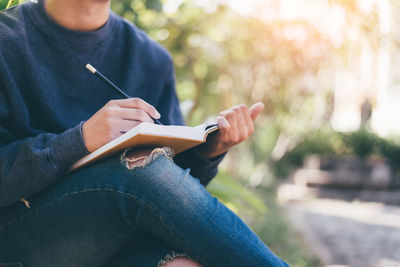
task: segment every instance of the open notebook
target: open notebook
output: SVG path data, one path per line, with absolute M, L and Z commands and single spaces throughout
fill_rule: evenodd
M 181 126 L 170 126 L 154 124 L 144 122 L 130 130 L 121 136 L 108 143 L 84 157 L 72 165 L 69 170 L 70 172 L 76 170 L 82 166 L 93 162 L 97 160 L 113 154 L 126 148 L 135 147 L 157 146 L 161 147 L 166 146 L 173 148 L 176 154 L 200 144 L 206 141 L 208 134 L 217 130 L 218 129 L 218 125 L 214 123 L 206 123 L 195 127 Z

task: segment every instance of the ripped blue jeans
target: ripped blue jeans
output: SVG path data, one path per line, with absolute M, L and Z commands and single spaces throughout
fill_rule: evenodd
M 206 191 L 196 178 L 190 176 L 189 170 L 184 170 L 178 166 L 166 155 L 161 154 L 139 167 L 130 168 L 121 163 L 119 157 L 111 157 L 70 174 L 46 190 L 28 199 L 32 208 L 28 208 L 21 202 L 0 209 L 0 264 L 12 266 L 42 267 L 53 266 L 87 266 L 163 266 L 165 262 L 176 256 L 191 257 L 203 266 L 289 266 L 280 259 L 246 226 L 242 220 Z

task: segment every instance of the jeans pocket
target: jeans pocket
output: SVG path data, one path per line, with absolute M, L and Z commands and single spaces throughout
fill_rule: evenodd
M 0 263 L 0 267 L 24 267 L 24 265 L 20 262 L 11 262 L 7 263 Z

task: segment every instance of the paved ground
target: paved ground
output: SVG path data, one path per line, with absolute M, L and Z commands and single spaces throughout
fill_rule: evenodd
M 400 267 L 400 207 L 370 202 L 352 202 L 340 200 L 328 199 L 311 199 L 307 200 L 300 200 L 286 203 L 286 209 L 289 219 L 298 231 L 302 233 L 313 251 L 329 266 L 370 267 Z

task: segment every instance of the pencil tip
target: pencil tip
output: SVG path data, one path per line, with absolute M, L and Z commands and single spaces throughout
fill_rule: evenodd
M 94 74 L 97 70 L 92 66 L 92 65 L 88 64 L 87 63 L 86 68 Z

